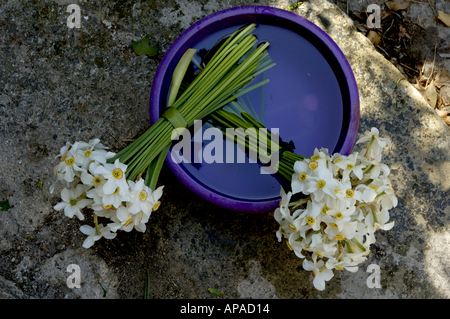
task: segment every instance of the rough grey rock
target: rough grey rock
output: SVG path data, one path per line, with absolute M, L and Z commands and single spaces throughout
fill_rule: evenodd
M 187 26 L 210 13 L 229 7 L 252 4 L 285 7 L 294 1 L 243 0 L 229 1 L 114 1 L 96 0 L 85 2 L 59 0 L 9 1 L 0 2 L 0 119 L 1 173 L 0 200 L 8 199 L 13 208 L 0 212 L 0 296 L 7 298 L 103 298 L 103 288 L 107 290 L 106 298 L 142 298 L 145 273 L 150 272 L 150 298 L 216 298 L 206 290 L 214 287 L 227 298 L 340 298 L 448 298 L 450 294 L 447 251 L 449 247 L 449 214 L 450 132 L 446 125 L 407 81 L 396 82 L 402 77 L 397 69 L 380 55 L 340 9 L 325 0 L 306 1 L 295 11 L 326 31 L 342 49 L 353 69 L 359 88 L 361 103 L 360 134 L 374 126 L 393 141 L 393 147 L 385 156 L 400 203 L 390 214 L 396 225 L 391 231 L 377 233 L 377 242 L 368 261 L 354 274 L 338 272 L 322 293 L 313 288 L 311 275 L 302 269 L 300 260 L 275 238 L 276 224 L 271 214 L 243 214 L 218 208 L 191 193 L 167 169 L 163 170 L 160 182 L 166 186 L 162 206 L 152 217 L 146 233 L 120 233 L 115 240 L 100 242 L 87 251 L 80 247 L 85 237 L 78 231 L 83 222 L 68 218 L 52 209 L 59 200 L 58 191 L 51 195 L 48 190 L 53 181 L 54 157 L 67 141 L 88 140 L 96 136 L 115 151 L 146 130 L 149 124 L 148 107 L 150 88 L 160 58 L 137 57 L 130 49 L 130 40 L 138 40 L 148 33 L 151 44 L 161 44 L 162 55 Z M 80 3 L 82 18 L 82 29 L 67 29 L 68 3 Z M 71 263 L 80 265 L 83 286 L 79 289 L 67 287 L 67 268 Z M 366 268 L 374 262 L 381 268 L 381 288 L 368 288 Z M 259 285 L 252 295 L 245 287 L 252 280 Z M 43 192 L 36 186 L 40 179 L 44 185 Z

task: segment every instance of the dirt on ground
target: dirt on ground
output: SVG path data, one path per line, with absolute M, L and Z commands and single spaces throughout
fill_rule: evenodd
M 450 77 L 448 69 L 445 65 L 445 60 L 450 58 L 450 39 L 443 39 L 439 37 L 438 27 L 450 27 L 450 15 L 436 9 L 432 2 L 426 1 L 399 0 L 385 1 L 380 7 L 380 28 L 367 26 L 368 18 L 371 13 L 364 10 L 360 11 L 348 9 L 348 0 L 335 0 L 334 3 L 350 16 L 359 32 L 365 34 L 383 56 L 397 67 L 404 76 L 397 81 L 407 80 L 412 84 L 445 122 L 450 126 Z M 429 4 L 428 15 L 434 15 L 435 25 L 424 27 L 412 19 L 407 12 L 413 3 Z

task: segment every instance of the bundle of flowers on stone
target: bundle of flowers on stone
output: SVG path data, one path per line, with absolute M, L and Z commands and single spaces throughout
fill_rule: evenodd
M 83 210 L 87 208 L 93 211 L 94 227 L 85 225 L 79 229 L 88 236 L 83 245 L 87 248 L 92 246 L 95 241 L 103 237 L 111 239 L 115 237 L 118 230 L 130 231 L 134 229 L 144 232 L 151 213 L 159 207 L 163 186 L 156 188 L 160 171 L 171 146 L 173 137 L 193 124 L 195 120 L 200 120 L 244 94 L 266 84 L 268 79 L 252 85 L 256 76 L 274 65 L 267 52 L 268 42 L 259 43 L 252 31 L 258 26 L 253 23 L 242 27 L 221 40 L 208 55 L 208 61 L 202 61 L 199 72 L 191 83 L 181 89 L 181 85 L 189 65 L 195 62 L 196 49 L 188 49 L 180 59 L 173 73 L 171 86 L 168 98 L 167 109 L 158 121 L 132 143 L 117 153 L 108 152 L 106 147 L 97 139 L 87 142 L 79 141 L 62 146 L 59 156 L 61 162 L 53 169 L 57 180 L 66 184 L 61 193 L 62 201 L 53 208 L 63 211 L 69 217 L 77 216 L 80 220 L 84 219 Z M 106 217 L 110 222 L 105 225 L 99 224 L 98 217 Z
M 276 235 L 279 241 L 286 240 L 287 245 L 298 257 L 303 259 L 303 268 L 312 272 L 314 277 L 313 284 L 319 290 L 323 290 L 326 282 L 333 278 L 333 270 L 347 270 L 353 272 L 357 271 L 358 265 L 365 261 L 370 251 L 370 245 L 375 243 L 375 232 L 380 229 L 389 231 L 395 224 L 389 221 L 389 210 L 398 204 L 389 176 L 390 168 L 382 162 L 382 152 L 385 147 L 391 147 L 390 139 L 379 137 L 379 129 L 373 128 L 358 140 L 356 144 L 366 143 L 366 147 L 347 156 L 337 153 L 330 155 L 327 149 L 315 149 L 314 154 L 309 158 L 294 153 L 292 149 L 283 147 L 281 142 L 277 144 L 268 135 L 271 142 L 265 142 L 266 134 L 262 138 L 257 130 L 252 131 L 248 128 L 260 129 L 264 126 L 247 113 L 235 107 L 233 111 L 219 110 L 211 115 L 213 125 L 225 132 L 227 128 L 244 128 L 258 145 L 252 145 L 243 138 L 234 141 L 247 149 L 263 146 L 271 154 L 279 155 L 276 176 L 285 187 L 281 187 L 281 206 L 275 209 L 274 216 L 279 225 Z M 261 162 L 266 163 L 272 159 L 268 158 Z
M 72 218 L 76 216 L 80 221 L 85 219 L 83 212 L 85 208 L 91 209 L 94 219 L 94 227 L 86 225 L 81 226 L 80 231 L 89 236 L 84 240 L 83 247 L 88 248 L 92 246 L 95 241 L 103 237 L 109 239 L 115 238 L 117 230 L 130 231 L 134 229 L 141 232 L 145 231 L 147 223 L 152 212 L 158 209 L 164 185 L 153 190 L 145 184 L 144 178 L 139 178 L 136 182 L 126 179 L 127 166 L 117 160 L 113 163 L 107 163 L 107 160 L 113 157 L 116 153 L 109 152 L 99 139 L 95 139 L 88 142 L 78 141 L 74 143 L 68 143 L 62 147 L 58 156 L 60 163 L 55 166 L 54 171 L 57 181 L 62 182 L 65 186 L 61 193 L 62 202 L 58 203 L 54 208 L 59 211 L 63 210 L 66 216 Z M 108 219 L 109 223 L 105 225 L 98 223 L 98 216 Z M 56 182 L 51 189 L 52 193 L 56 185 Z
M 298 257 L 303 259 L 303 268 L 312 272 L 314 277 L 313 284 L 319 290 L 323 290 L 326 282 L 334 276 L 333 270 L 345 270 L 356 273 L 360 264 L 365 261 L 370 251 L 370 245 L 376 242 L 375 233 L 378 229 L 389 230 L 394 226 L 394 222 L 389 220 L 389 210 L 397 205 L 397 201 L 392 184 L 388 177 L 390 172 L 389 167 L 381 162 L 383 147 L 392 145 L 389 139 L 380 137 L 377 129 L 373 128 L 358 140 L 357 144 L 367 142 L 367 147 L 358 152 L 345 156 L 337 153 L 330 155 L 326 149 L 316 150 L 311 158 L 295 162 L 290 192 L 281 191 L 282 200 L 274 215 L 280 226 L 277 235 L 280 242 L 284 237 L 288 246 Z M 291 200 L 297 194 L 303 194 L 301 199 Z

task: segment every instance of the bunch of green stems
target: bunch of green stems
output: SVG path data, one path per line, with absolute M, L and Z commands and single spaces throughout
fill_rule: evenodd
M 184 91 L 178 94 L 179 86 L 196 50 L 190 49 L 183 55 L 174 72 L 168 106 L 168 110 L 141 136 L 109 160 L 111 164 L 117 159 L 128 166 L 127 171 L 127 180 L 133 180 L 147 170 L 146 185 L 155 185 L 163 162 L 168 152 L 172 142 L 172 134 L 175 128 L 173 122 L 179 123 L 179 127 L 191 127 L 195 120 L 200 120 L 231 102 L 240 96 L 267 83 L 268 79 L 249 86 L 257 75 L 265 71 L 274 65 L 271 61 L 267 52 L 268 42 L 257 44 L 256 36 L 251 32 L 256 28 L 256 24 L 251 24 L 237 30 L 224 41 L 211 59 Z
M 217 111 L 210 115 L 212 125 L 220 129 L 225 134 L 227 133 L 226 129 L 230 128 L 234 129 L 234 142 L 238 144 L 241 148 L 252 154 L 258 154 L 259 161 L 264 165 L 278 158 L 278 163 L 275 163 L 274 170 L 277 175 L 285 184 L 290 185 L 291 180 L 294 173 L 294 166 L 295 162 L 307 158 L 293 152 L 288 143 L 283 142 L 280 138 L 274 139 L 272 133 L 253 117 L 242 107 L 242 103 L 232 102 L 229 110 L 222 109 Z M 273 154 L 279 151 L 279 156 L 274 158 Z

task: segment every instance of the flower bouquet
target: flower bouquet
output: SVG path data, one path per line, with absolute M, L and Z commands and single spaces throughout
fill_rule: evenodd
M 237 30 L 220 41 L 208 57 L 208 62 L 203 66 L 193 81 L 185 89 L 181 84 L 187 69 L 193 58 L 196 50 L 188 49 L 180 60 L 173 74 L 171 89 L 168 99 L 168 107 L 160 119 L 141 136 L 125 148 L 117 153 L 110 152 L 97 138 L 88 142 L 78 141 L 74 143 L 68 143 L 62 147 L 58 156 L 60 162 L 55 166 L 54 171 L 57 182 L 62 182 L 65 187 L 61 193 L 62 201 L 55 206 L 55 210 L 64 210 L 65 215 L 71 218 L 77 216 L 80 220 L 84 220 L 83 210 L 89 210 L 93 213 L 94 226 L 81 226 L 80 230 L 88 236 L 82 247 L 89 248 L 102 237 L 109 239 L 115 238 L 118 230 L 129 232 L 133 229 L 144 232 L 151 213 L 159 208 L 164 185 L 156 188 L 161 168 L 171 146 L 174 135 L 191 126 L 195 120 L 200 120 L 244 94 L 265 84 L 268 80 L 253 84 L 255 77 L 274 65 L 267 52 L 268 42 L 259 43 L 252 32 L 257 26 L 253 23 Z M 99 223 L 98 217 L 109 219 L 109 223 L 105 225 Z M 56 182 L 49 191 L 54 191 Z
M 370 251 L 370 245 L 376 242 L 375 232 L 380 229 L 389 230 L 394 226 L 394 222 L 389 220 L 389 210 L 397 205 L 397 201 L 392 184 L 388 177 L 390 171 L 389 167 L 381 162 L 383 148 L 392 146 L 389 139 L 379 137 L 379 129 L 373 128 L 364 134 L 355 144 L 366 143 L 366 147 L 347 156 L 338 153 L 330 154 L 327 149 L 315 149 L 314 154 L 308 158 L 297 155 L 290 150 L 283 149 L 283 143 L 276 144 L 272 141 L 264 146 L 276 152 L 280 152 L 276 174 L 283 186 L 283 181 L 288 182 L 280 192 L 281 197 L 280 206 L 274 211 L 274 217 L 279 225 L 276 235 L 279 241 L 285 240 L 287 245 L 299 258 L 303 259 L 303 268 L 312 272 L 314 277 L 313 284 L 319 290 L 323 290 L 326 282 L 333 278 L 333 270 L 345 270 L 356 273 L 359 264 L 365 261 Z M 263 126 L 240 108 L 240 114 L 224 110 L 218 111 L 211 115 L 213 125 L 219 126 L 223 131 L 227 128 L 246 127 L 248 132 L 256 134 L 255 139 L 261 139 L 259 135 Z M 248 150 L 259 146 L 254 145 L 242 139 L 234 139 Z M 265 164 L 272 159 L 267 158 L 261 165 Z M 267 134 L 263 134 L 262 139 L 265 140 Z M 248 130 L 251 127 L 259 130 Z

